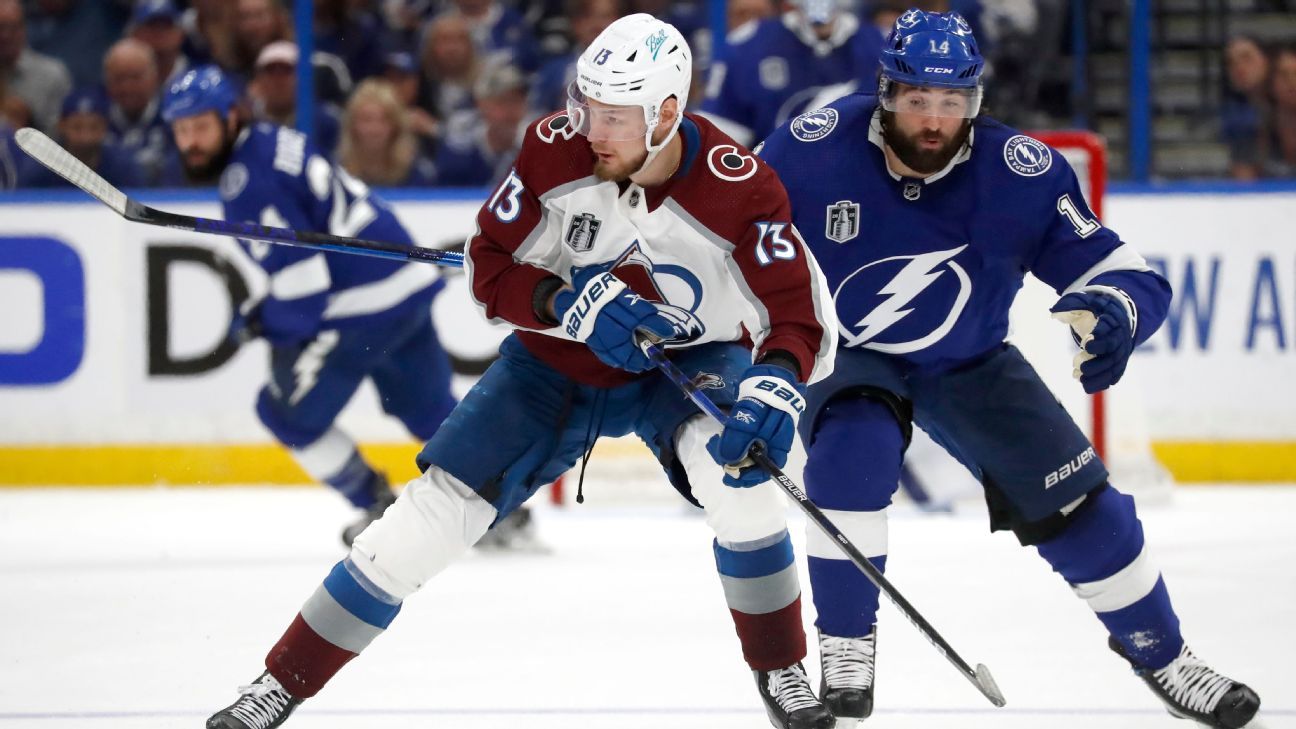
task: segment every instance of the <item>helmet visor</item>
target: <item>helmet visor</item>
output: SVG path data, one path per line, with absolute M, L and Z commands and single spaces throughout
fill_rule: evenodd
M 913 86 L 908 84 L 893 82 L 886 82 L 880 100 L 885 111 L 935 117 L 971 119 L 978 115 L 982 100 L 982 89 L 980 85 L 964 88 L 956 88 Z
M 567 111 L 571 127 L 592 142 L 607 141 L 613 142 L 646 139 L 647 129 L 643 107 L 636 105 L 625 106 L 605 104 L 596 100 L 590 100 L 579 89 L 576 82 L 572 82 L 568 88 Z

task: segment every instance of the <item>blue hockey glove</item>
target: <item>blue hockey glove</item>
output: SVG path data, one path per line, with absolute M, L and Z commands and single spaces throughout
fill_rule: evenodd
M 1081 350 L 1075 357 L 1073 374 L 1081 383 L 1086 393 L 1094 394 L 1116 384 L 1122 376 L 1135 345 L 1133 336 L 1134 330 L 1129 311 L 1116 294 L 1092 292 L 1079 292 L 1064 295 L 1050 310 L 1055 318 L 1070 325 Z
M 586 344 L 603 363 L 630 372 L 643 372 L 653 366 L 638 347 L 635 337 L 636 330 L 642 329 L 660 340 L 670 339 L 675 333 L 675 327 L 653 304 L 634 293 L 613 273 L 593 267 L 572 270 L 572 289 L 564 289 L 555 296 L 554 309 L 560 324 L 569 336 Z
M 760 364 L 747 368 L 739 387 L 739 398 L 726 420 L 721 434 L 710 439 L 706 447 L 716 461 L 725 468 L 724 484 L 734 487 L 748 488 L 769 480 L 770 474 L 755 464 L 748 454 L 753 444 L 760 443 L 771 460 L 780 468 L 785 466 L 795 435 L 797 421 L 804 408 L 804 386 L 799 383 L 791 371 L 777 365 Z
M 233 308 L 231 319 L 227 333 L 227 339 L 236 346 L 241 346 L 264 335 L 260 314 L 261 310 L 258 306 L 245 313 L 240 305 L 236 304 Z

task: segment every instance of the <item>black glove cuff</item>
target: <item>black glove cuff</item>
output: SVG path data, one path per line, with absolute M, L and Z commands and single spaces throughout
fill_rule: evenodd
M 798 381 L 803 380 L 799 361 L 790 353 L 784 350 L 775 349 L 765 353 L 757 362 L 757 364 L 765 364 L 779 366 L 792 372 Z
M 559 323 L 557 319 L 551 316 L 547 310 L 548 303 L 553 294 L 562 288 L 565 284 L 564 280 L 556 276 L 552 276 L 540 280 L 534 288 L 532 300 L 533 311 L 538 319 L 546 324 L 555 325 Z

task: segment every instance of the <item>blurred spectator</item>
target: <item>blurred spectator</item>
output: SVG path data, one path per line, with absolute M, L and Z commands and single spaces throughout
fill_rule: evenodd
M 702 112 L 742 145 L 754 146 L 785 121 L 806 110 L 825 87 L 874 77 L 882 41 L 871 27 L 862 28 L 856 17 L 844 8 L 842 0 L 797 0 L 789 11 L 778 17 L 765 18 L 740 27 L 729 34 L 727 56 L 711 65 Z
M 424 76 L 429 85 L 432 113 L 443 121 L 456 111 L 473 108 L 472 87 L 480 70 L 481 63 L 472 39 L 467 21 L 458 13 L 448 13 L 436 17 L 427 25 L 420 55 Z
M 436 118 L 424 107 L 426 92 L 417 64 L 412 54 L 403 51 L 391 53 L 386 56 L 382 78 L 391 85 L 394 95 L 403 107 L 409 128 L 419 141 L 420 150 L 434 151 L 439 124 Z
M 749 22 L 756 21 L 776 15 L 778 11 L 772 0 L 730 0 L 727 6 L 726 27 L 729 32 Z
M 69 70 L 74 87 L 83 87 L 98 83 L 101 75 L 100 63 L 104 53 L 121 35 L 131 10 L 132 0 L 27 0 L 27 33 L 29 45 L 35 50 L 61 60 Z
M 426 186 L 432 184 L 436 172 L 432 162 L 420 154 L 420 144 L 409 126 L 407 112 L 389 83 L 374 78 L 361 83 L 348 103 L 343 116 L 341 137 L 337 153 L 337 164 L 367 184 L 379 186 Z
M 453 0 L 454 11 L 467 22 L 470 34 L 477 51 L 481 56 L 510 63 L 530 72 L 536 70 L 540 62 L 537 42 L 523 18 L 518 12 L 496 0 Z
M 1224 141 L 1228 144 L 1230 156 L 1230 175 L 1236 179 L 1253 180 L 1260 176 L 1262 165 L 1260 149 L 1263 123 L 1268 111 L 1268 92 L 1269 60 L 1258 41 L 1248 36 L 1236 36 L 1227 43 L 1224 54 L 1226 88 L 1223 97 L 1221 111 L 1221 133 Z
M 107 115 L 108 101 L 99 89 L 76 91 L 68 95 L 62 104 L 60 121 L 57 126 L 57 136 L 61 145 L 74 156 L 116 187 L 134 187 L 144 184 L 143 175 L 128 153 L 107 141 L 108 131 Z M 19 188 L 38 188 L 71 186 L 66 181 L 31 158 L 25 158 L 19 165 Z
M 248 94 L 252 102 L 252 114 L 254 119 L 294 128 L 296 119 L 296 70 L 299 59 L 299 51 L 295 43 L 288 41 L 276 41 L 264 47 L 255 65 L 254 75 L 248 87 Z M 332 104 L 318 104 L 315 109 L 314 128 L 311 138 L 321 149 L 331 152 L 337 145 L 340 123 L 338 111 Z
M 159 74 L 152 50 L 142 42 L 129 38 L 117 42 L 110 48 L 103 61 L 104 84 L 109 102 L 107 117 L 109 124 L 109 141 L 130 154 L 148 181 L 157 179 L 170 139 L 170 134 L 160 115 Z
M 382 23 L 374 13 L 355 0 L 314 0 L 315 50 L 337 55 L 344 62 L 351 80 L 356 83 L 381 72 L 383 61 L 382 37 L 384 29 Z
M 575 79 L 575 65 L 579 56 L 604 29 L 624 13 L 623 3 L 619 0 L 567 0 L 567 11 L 572 39 L 572 50 L 567 54 L 550 60 L 541 66 L 532 85 L 530 104 L 536 116 L 547 114 L 566 105 L 568 85 Z
M 35 126 L 48 133 L 53 131 L 58 121 L 60 105 L 72 87 L 71 77 L 65 65 L 60 61 L 32 50 L 27 44 L 24 12 L 19 0 L 0 0 L 0 81 L 9 93 L 22 99 L 30 109 Z
M 1278 47 L 1272 57 L 1272 72 L 1270 82 L 1273 102 L 1269 127 L 1269 162 L 1267 171 L 1270 176 L 1296 177 L 1296 43 Z
M 227 70 L 242 75 L 244 79 L 251 77 L 262 50 L 275 41 L 290 40 L 290 27 L 288 15 L 278 0 L 236 0 L 232 42 L 233 66 Z
M 526 79 L 518 68 L 508 65 L 492 65 L 483 71 L 475 86 L 476 111 L 462 112 L 449 119 L 445 135 L 436 155 L 437 184 L 443 186 L 479 186 L 493 184 L 507 174 L 518 152 L 527 117 Z
M 194 67 L 214 62 L 224 67 L 232 67 L 234 63 L 234 25 L 236 6 L 231 0 L 191 0 L 189 8 L 181 15 L 180 26 L 185 37 L 181 49 Z
M 20 98 L 10 95 L 0 95 L 0 190 L 12 190 L 18 185 L 19 166 L 26 157 L 16 144 L 15 131 L 30 125 L 30 110 Z
M 142 0 L 134 11 L 129 29 L 130 37 L 143 43 L 152 49 L 162 87 L 167 87 L 173 81 L 181 77 L 192 65 L 190 60 L 183 52 L 185 34 L 179 24 L 179 14 L 172 0 Z

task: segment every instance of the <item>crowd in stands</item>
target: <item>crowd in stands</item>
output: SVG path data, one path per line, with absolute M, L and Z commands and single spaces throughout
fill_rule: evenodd
M 1042 47 L 1061 54 L 1065 0 L 727 0 L 727 57 L 714 59 L 705 0 L 311 0 L 314 14 L 313 54 L 303 60 L 293 36 L 292 0 L 0 0 L 0 189 L 58 186 L 64 184 L 14 147 L 13 130 L 29 125 L 48 133 L 116 185 L 177 187 L 187 185 L 167 127 L 159 116 L 160 99 L 171 83 L 196 66 L 216 63 L 244 89 L 244 107 L 254 120 L 295 125 L 298 64 L 309 61 L 315 74 L 312 140 L 358 178 L 380 186 L 478 186 L 490 184 L 506 174 L 527 123 L 563 107 L 578 55 L 612 20 L 629 12 L 646 12 L 668 20 L 688 36 L 697 59 L 690 109 L 703 112 L 750 145 L 796 112 L 873 81 L 877 52 L 894 19 L 908 7 L 964 13 L 991 61 L 988 101 L 996 116 L 1019 126 L 1041 125 L 1030 113 L 1048 100 L 1040 88 L 1042 74 L 1063 65 L 1040 55 Z M 1234 176 L 1251 179 L 1296 172 L 1296 47 L 1263 49 L 1253 40 L 1238 37 L 1228 47 L 1224 133 L 1232 151 Z M 746 59 L 741 46 L 754 37 L 765 43 L 804 43 L 805 61 L 792 64 Z

